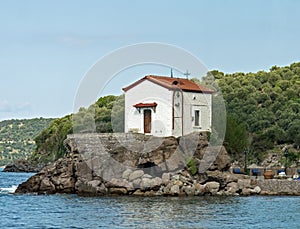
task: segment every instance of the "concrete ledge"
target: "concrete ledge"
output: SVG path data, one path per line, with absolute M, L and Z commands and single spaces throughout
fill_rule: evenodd
M 300 180 L 295 180 L 289 181 L 291 180 L 269 179 L 271 180 L 257 180 L 257 183 L 258 185 L 261 189 L 261 195 L 300 195 Z

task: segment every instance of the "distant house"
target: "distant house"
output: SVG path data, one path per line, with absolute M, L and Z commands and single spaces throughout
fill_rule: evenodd
M 122 89 L 125 93 L 125 132 L 133 132 L 149 134 L 156 136 L 182 136 L 192 132 L 211 131 L 212 113 L 212 95 L 213 91 L 190 80 L 181 78 L 176 78 L 160 76 L 148 75 L 128 86 Z

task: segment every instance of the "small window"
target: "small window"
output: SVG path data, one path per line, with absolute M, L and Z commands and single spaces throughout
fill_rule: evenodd
M 195 126 L 199 126 L 200 112 L 199 110 L 195 110 L 195 118 L 194 122 L 195 120 L 194 124 Z

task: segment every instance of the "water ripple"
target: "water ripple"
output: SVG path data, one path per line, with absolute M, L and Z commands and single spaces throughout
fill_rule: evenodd
M 87 198 L 79 197 L 75 195 L 14 195 L 6 193 L 0 193 L 0 228 L 7 228 L 92 228 L 223 228 L 299 228 L 300 222 L 300 197 L 199 197 L 189 198 L 167 197 L 115 197 Z M 8 188 L 18 184 L 31 175 L 29 174 L 0 173 L 0 188 Z

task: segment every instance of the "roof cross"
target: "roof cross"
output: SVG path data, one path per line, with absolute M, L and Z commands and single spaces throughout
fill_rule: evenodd
M 191 75 L 191 74 L 187 69 L 186 72 L 184 74 L 188 80 L 189 75 Z

